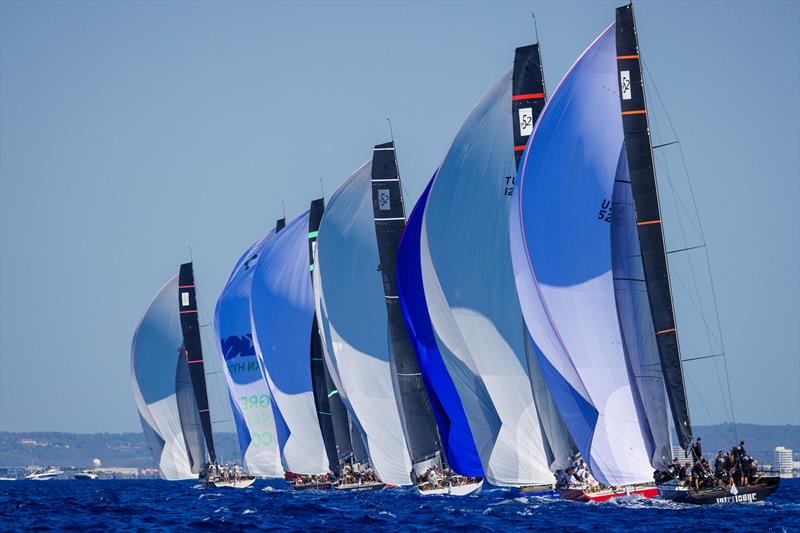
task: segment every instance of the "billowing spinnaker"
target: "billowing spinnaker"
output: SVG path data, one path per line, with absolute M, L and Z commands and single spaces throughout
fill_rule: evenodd
M 250 318 L 250 296 L 252 276 L 259 257 L 271 244 L 274 236 L 273 232 L 258 241 L 240 258 L 218 300 L 215 313 L 215 328 L 229 393 L 242 456 L 249 472 L 262 477 L 279 477 L 283 475 L 280 459 L 274 417 L 268 388 L 255 351 Z
M 442 164 L 430 191 L 422 222 L 420 256 L 425 296 L 440 353 L 459 395 L 488 481 L 497 486 L 553 483 L 528 372 L 524 346 L 525 328 L 514 285 L 508 238 L 508 214 L 515 171 L 512 105 L 512 75 L 510 71 L 496 83 L 475 107 L 459 131 Z
M 309 268 L 308 227 L 309 215 L 306 211 L 274 236 L 272 245 L 260 255 L 252 280 L 250 305 L 255 346 L 264 367 L 272 398 L 285 426 L 279 433 L 282 462 L 287 471 L 302 474 L 321 474 L 329 471 L 329 465 L 317 415 L 312 383 L 310 349 L 314 312 L 314 301 Z
M 319 230 L 315 271 L 315 289 L 321 295 L 318 312 L 331 373 L 364 437 L 371 464 L 383 482 L 398 485 L 411 485 L 410 473 L 412 466 L 406 444 L 393 383 L 387 324 L 387 316 L 373 216 L 371 176 L 371 160 L 359 169 L 338 189 L 329 202 Z
M 651 481 L 652 474 L 647 447 L 642 434 L 621 337 L 614 292 L 611 245 L 612 195 L 623 139 L 616 75 L 614 29 L 613 24 L 589 47 L 564 78 L 541 115 L 525 153 L 517 182 L 517 191 L 510 226 L 515 278 L 526 322 L 539 350 L 541 367 L 554 398 L 579 450 L 587 458 L 592 472 L 603 483 L 614 485 Z
M 431 403 L 449 466 L 460 475 L 483 478 L 484 474 L 468 422 L 453 382 L 448 373 L 438 349 L 424 294 L 420 261 L 420 236 L 423 212 L 434 177 L 433 177 L 419 199 L 409 218 L 399 246 L 397 260 L 397 280 L 399 297 L 409 336 L 414 346 Z
M 189 371 L 179 373 L 180 367 L 185 371 L 186 362 L 181 360 L 183 339 L 178 309 L 178 278 L 176 274 L 157 294 L 141 319 L 133 336 L 131 355 L 131 367 L 134 395 L 145 435 L 162 478 L 172 480 L 196 478 L 204 459 L 203 438 L 196 405 L 180 408 L 177 397 L 178 381 L 187 382 Z M 188 390 L 190 400 L 194 398 L 189 381 Z M 191 454 L 187 442 L 193 443 Z M 184 431 L 193 433 L 185 436 Z

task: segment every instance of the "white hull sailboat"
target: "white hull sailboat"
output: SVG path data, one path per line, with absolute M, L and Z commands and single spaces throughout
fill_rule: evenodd
M 481 479 L 477 481 L 458 484 L 455 484 L 448 482 L 446 487 L 430 487 L 426 485 L 417 485 L 417 489 L 420 495 L 429 496 L 435 495 L 464 496 L 478 494 L 482 489 L 484 481 L 485 480 Z
M 29 480 L 34 480 L 38 481 L 49 480 L 54 479 L 64 474 L 64 472 L 57 468 L 50 468 L 46 470 L 34 472 L 24 477 L 24 479 Z

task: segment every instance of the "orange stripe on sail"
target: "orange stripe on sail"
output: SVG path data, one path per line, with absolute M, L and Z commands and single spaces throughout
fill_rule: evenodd
M 673 332 L 677 331 L 676 330 L 675 328 L 670 328 L 672 329 L 667 329 L 659 331 L 656 334 L 658 335 Z
M 519 146 L 515 146 L 514 149 L 515 153 L 517 151 L 523 151 L 525 149 L 525 145 L 521 145 Z
M 637 222 L 637 225 L 640 226 L 646 225 L 659 224 L 661 223 L 660 219 L 656 220 L 646 221 L 641 222 Z
M 622 115 L 630 115 L 641 114 L 645 114 L 648 112 L 644 109 L 640 109 L 642 110 L 624 111 L 623 110 Z
M 633 54 L 635 55 L 627 55 L 617 56 L 618 61 L 619 60 L 628 59 L 638 59 L 640 56 L 637 54 Z

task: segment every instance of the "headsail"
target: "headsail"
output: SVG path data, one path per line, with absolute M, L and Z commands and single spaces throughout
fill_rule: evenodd
M 315 288 L 319 295 L 318 314 L 333 377 L 363 435 L 372 466 L 382 481 L 397 485 L 410 485 L 411 461 L 406 444 L 395 391 L 387 327 L 387 311 L 379 268 L 381 263 L 376 239 L 372 203 L 371 164 L 371 160 L 355 172 L 336 192 L 330 200 L 320 226 L 317 244 Z
M 620 332 L 612 270 L 611 235 L 611 203 L 623 139 L 617 91 L 615 36 L 613 24 L 588 48 L 566 75 L 541 115 L 522 160 L 510 227 L 515 279 L 528 327 L 538 348 L 542 372 L 579 450 L 587 459 L 594 475 L 603 483 L 617 485 L 651 481 L 652 470 Z
M 397 253 L 397 277 L 398 293 L 409 336 L 414 346 L 443 445 L 448 464 L 456 473 L 471 477 L 483 477 L 484 473 L 464 409 L 454 385 L 440 354 L 429 315 L 423 287 L 420 259 L 420 236 L 423 213 L 434 177 L 429 182 L 408 219 Z
M 554 482 L 532 390 L 524 344 L 527 333 L 515 292 L 508 237 L 508 213 L 516 172 L 515 152 L 521 150 L 535 120 L 533 102 L 544 98 L 543 90 L 534 88 L 516 93 L 524 84 L 515 84 L 513 74 L 509 71 L 486 93 L 464 122 L 446 156 L 430 191 L 422 222 L 420 253 L 425 294 L 440 353 L 459 395 L 488 481 L 497 485 L 549 484 Z M 536 66 L 515 67 L 516 73 L 540 73 L 537 46 L 519 54 L 519 60 L 531 61 L 535 50 Z
M 273 243 L 274 231 L 255 243 L 243 254 L 235 266 L 217 302 L 215 313 L 215 327 L 220 355 L 223 359 L 223 370 L 226 377 L 242 458 L 250 473 L 261 477 L 280 477 L 283 473 L 281 466 L 274 419 L 269 392 L 256 355 L 250 319 L 250 296 L 252 276 L 260 255 Z
M 276 234 L 270 247 L 262 252 L 253 274 L 250 304 L 255 347 L 259 360 L 263 365 L 273 401 L 280 418 L 278 430 L 282 461 L 285 469 L 296 474 L 322 474 L 329 471 L 329 464 L 317 414 L 312 379 L 311 342 L 314 325 L 314 301 L 309 269 L 308 244 L 309 212 L 305 212 Z
M 183 336 L 177 299 L 179 292 L 177 274 L 160 289 L 139 322 L 133 337 L 131 352 L 131 370 L 134 395 L 145 435 L 162 478 L 172 480 L 196 478 L 205 460 L 205 449 L 198 410 L 188 373 L 188 365 L 183 353 Z
M 616 9 L 616 70 L 620 86 L 619 96 L 630 183 L 635 208 L 636 220 L 646 288 L 664 377 L 675 426 L 681 446 L 688 449 L 692 435 L 692 431 L 684 383 L 680 350 L 672 301 L 669 275 L 655 174 L 637 37 L 632 4 Z

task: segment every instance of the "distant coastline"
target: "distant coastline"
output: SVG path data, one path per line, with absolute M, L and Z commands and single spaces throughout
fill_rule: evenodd
M 104 433 L 86 434 L 59 432 L 0 432 L 0 468 L 21 468 L 33 465 L 82 469 L 91 467 L 93 459 L 99 458 L 104 467 L 121 467 L 147 469 L 155 467 L 143 433 Z M 762 463 L 772 463 L 776 446 L 784 446 L 795 451 L 795 460 L 800 459 L 800 425 L 773 425 L 737 424 L 735 434 L 730 423 L 711 426 L 695 426 L 695 435 L 702 437 L 704 453 L 710 457 L 720 449 L 726 449 L 734 444 L 735 435 L 746 441 L 747 450 Z M 234 433 L 220 433 L 215 435 L 218 456 L 230 461 L 239 461 L 238 441 Z

